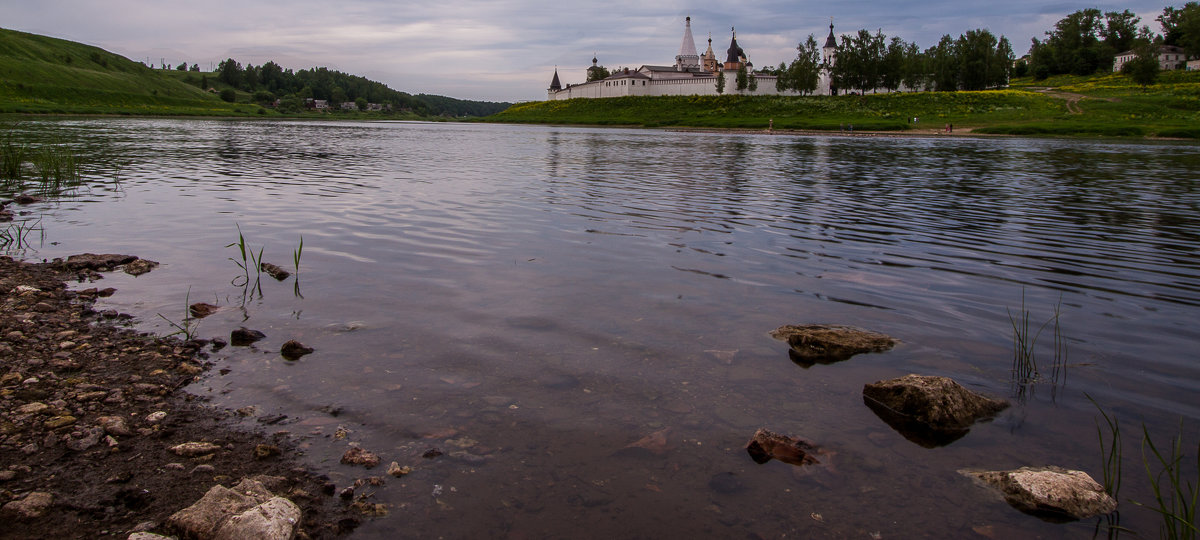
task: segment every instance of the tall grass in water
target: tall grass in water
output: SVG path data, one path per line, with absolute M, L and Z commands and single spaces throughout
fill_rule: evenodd
M 190 341 L 195 338 L 199 323 L 198 319 L 192 317 L 190 307 L 190 286 L 185 296 L 184 309 L 184 315 L 179 324 L 173 321 L 160 313 L 156 314 L 161 318 L 171 326 L 176 330 L 167 336 L 182 335 L 185 341 Z
M 238 231 L 238 240 L 225 246 L 227 248 L 236 246 L 239 250 L 240 259 L 228 258 L 243 270 L 243 276 L 235 277 L 231 282 L 234 286 L 241 287 L 243 291 L 243 306 L 248 296 L 252 297 L 256 291 L 260 298 L 262 297 L 261 280 L 262 269 L 261 268 L 262 256 L 265 246 L 255 253 L 252 248 L 248 248 L 246 240 L 240 228 L 240 224 L 236 224 Z M 250 285 L 251 281 L 250 270 L 251 266 L 255 270 L 254 285 Z M 238 283 L 239 278 L 244 281 Z
M 36 222 L 29 220 L 15 222 L 7 224 L 3 229 L 0 229 L 0 250 L 7 252 L 15 252 L 30 249 L 30 243 L 35 232 L 39 234 L 42 241 L 44 241 L 44 228 L 41 227 L 41 221 L 39 218 Z
M 78 159 L 66 146 L 60 143 L 44 145 L 31 153 L 32 161 L 36 178 L 42 182 L 42 191 L 57 192 L 66 187 L 72 187 L 82 181 L 82 173 Z
M 1195 479 L 1184 478 L 1183 424 L 1181 419 L 1179 436 L 1172 439 L 1171 444 L 1167 449 L 1169 453 L 1165 455 L 1155 446 L 1147 428 L 1143 425 L 1142 458 L 1155 500 L 1155 506 L 1145 505 L 1159 514 L 1163 520 L 1159 535 L 1165 538 L 1195 540 L 1200 534 L 1197 521 L 1197 504 L 1200 499 L 1200 442 L 1197 447 Z M 1158 473 L 1152 472 L 1151 455 L 1159 468 Z M 1148 456 L 1147 449 L 1151 450 Z
M 1013 346 L 1012 371 L 1015 393 L 1022 402 L 1032 385 L 1046 380 L 1043 375 L 1044 368 L 1049 368 L 1048 379 L 1051 384 L 1052 400 L 1056 395 L 1059 385 L 1065 385 L 1068 350 L 1061 325 L 1061 296 L 1054 308 L 1053 316 L 1035 329 L 1033 325 L 1031 312 L 1026 309 L 1024 291 L 1022 291 L 1021 306 L 1019 313 L 1015 316 L 1010 309 L 1008 313 L 1013 332 Z M 1049 366 L 1039 366 L 1037 343 L 1046 327 L 1051 327 L 1053 336 L 1052 355 Z
M 14 183 L 19 183 L 21 179 L 23 164 L 28 150 L 25 144 L 19 143 L 13 141 L 11 135 L 6 135 L 0 145 L 0 182 L 5 184 Z

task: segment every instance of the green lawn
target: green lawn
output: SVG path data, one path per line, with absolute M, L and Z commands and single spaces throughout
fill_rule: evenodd
M 1061 77 L 1044 81 L 1016 80 L 1008 90 L 972 92 L 934 92 L 802 97 L 725 95 L 703 96 L 631 97 L 521 103 L 487 119 L 494 122 L 534 123 L 764 129 L 772 119 L 776 129 L 839 130 L 851 125 L 857 130 L 878 130 L 889 131 L 937 128 L 951 122 L 957 130 L 968 129 L 983 133 L 1127 137 L 1158 136 L 1200 138 L 1195 126 L 1200 125 L 1200 73 L 1169 72 L 1162 75 L 1159 84 L 1143 89 L 1122 75 L 1105 74 L 1088 77 Z M 911 123 L 910 118 L 920 117 L 919 125 Z

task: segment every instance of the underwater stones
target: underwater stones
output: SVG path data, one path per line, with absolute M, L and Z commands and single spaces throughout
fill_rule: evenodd
M 342 464 L 357 465 L 361 465 L 367 468 L 371 468 L 380 464 L 380 458 L 375 454 L 359 447 L 350 447 L 343 455 L 340 461 Z
M 792 347 L 788 354 L 794 362 L 806 368 L 816 364 L 827 364 L 842 361 L 860 353 L 881 352 L 889 350 L 896 344 L 896 340 L 883 334 L 841 325 L 784 325 L 772 331 L 770 336 L 788 343 Z
M 160 264 L 158 262 L 142 259 L 137 259 L 124 265 L 124 270 L 128 275 L 139 276 L 149 272 Z
M 928 448 L 946 445 L 965 435 L 976 421 L 991 417 L 1008 406 L 1007 401 L 993 399 L 965 389 L 949 378 L 944 377 L 910 374 L 903 377 L 866 384 L 863 389 L 864 403 L 884 421 L 911 441 Z
M 260 331 L 248 329 L 244 327 L 241 327 L 232 331 L 230 337 L 230 343 L 234 346 L 247 346 L 266 337 L 266 335 Z
M 289 360 L 296 360 L 305 355 L 312 353 L 314 349 L 310 347 L 307 347 L 295 340 L 290 340 L 282 345 L 280 353 L 285 358 Z
M 261 271 L 265 272 L 278 281 L 282 281 L 289 277 L 291 273 L 278 266 L 270 263 L 262 262 L 260 266 Z
M 820 462 L 815 456 L 818 450 L 816 446 L 804 440 L 779 434 L 760 428 L 755 433 L 746 446 L 747 452 L 756 463 L 763 464 L 774 459 L 797 466 L 819 464 Z
M 203 318 L 213 314 L 220 309 L 218 306 L 202 302 L 198 302 L 189 306 L 189 313 L 194 317 L 199 318 Z
M 1067 521 L 1083 519 L 1113 512 L 1117 507 L 1117 502 L 1088 473 L 1052 466 L 1038 468 L 1026 467 L 1010 471 L 964 471 L 960 472 L 1000 491 L 1008 503 L 1019 510 L 1052 521 Z
M 69 256 L 63 264 L 68 269 L 73 271 L 84 270 L 107 270 L 117 266 L 131 263 L 138 260 L 138 256 L 114 254 L 99 254 L 86 253 Z

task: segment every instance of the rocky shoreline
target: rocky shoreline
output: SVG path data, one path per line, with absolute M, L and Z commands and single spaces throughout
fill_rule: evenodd
M 112 289 L 69 290 L 64 281 L 93 282 L 114 267 L 104 260 L 68 265 L 61 261 L 34 264 L 0 256 L 0 509 L 0 538 L 125 538 L 137 532 L 195 536 L 169 520 L 171 515 L 193 504 L 215 486 L 234 486 L 250 477 L 270 486 L 273 493 L 294 502 L 303 513 L 295 533 L 297 538 L 327 538 L 350 532 L 358 522 L 334 496 L 334 484 L 299 465 L 299 455 L 285 432 L 268 435 L 235 429 L 229 412 L 207 406 L 201 399 L 180 390 L 208 369 L 206 349 L 225 344 L 167 338 L 136 332 L 113 323 L 128 316 L 91 309 L 96 297 L 112 294 Z M 172 451 L 186 443 L 205 443 L 211 451 L 191 454 Z

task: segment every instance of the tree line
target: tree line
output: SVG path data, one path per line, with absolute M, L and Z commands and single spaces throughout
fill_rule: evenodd
M 956 39 L 945 34 L 937 45 L 924 50 L 898 37 L 889 38 L 880 31 L 859 30 L 856 34 L 841 36 L 832 62 L 825 63 L 815 37 L 810 34 L 805 42 L 799 45 L 797 58 L 790 63 L 781 63 L 778 68 L 763 70 L 777 76 L 776 90 L 808 94 L 816 90 L 822 70 L 828 70 L 833 88 L 840 91 L 864 93 L 879 90 L 896 91 L 900 89 L 948 91 L 961 90 L 981 90 L 1007 84 L 1012 71 L 1014 57 L 1010 42 L 1003 36 L 998 38 L 985 29 L 969 30 Z
M 1094 8 L 1078 10 L 1059 20 L 1043 39 L 1033 38 L 1027 66 L 1018 65 L 1019 75 L 1030 74 L 1039 79 L 1061 74 L 1085 75 L 1112 70 L 1115 55 L 1133 50 L 1144 65 L 1126 66 L 1158 69 L 1158 50 L 1165 45 L 1180 46 L 1189 58 L 1200 57 L 1200 2 L 1191 1 L 1178 8 L 1169 5 L 1155 18 L 1162 30 L 1162 34 L 1157 34 L 1147 25 L 1141 24 L 1141 18 L 1129 10 L 1104 12 Z
M 326 100 L 335 104 L 354 101 L 361 109 L 368 103 L 390 104 L 393 108 L 410 110 L 419 115 L 486 116 L 507 108 L 511 104 L 473 101 L 424 94 L 417 96 L 395 90 L 379 82 L 321 67 L 295 71 L 283 68 L 271 60 L 260 66 L 242 65 L 230 57 L 217 65 L 216 78 L 227 85 L 253 94 L 256 101 L 273 101 L 278 97 L 280 111 L 291 112 L 303 108 L 307 99 Z

